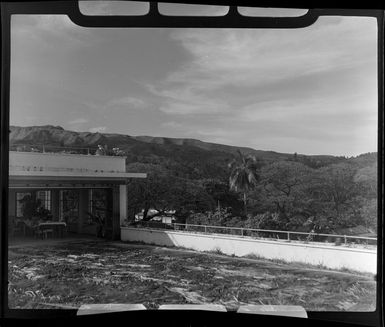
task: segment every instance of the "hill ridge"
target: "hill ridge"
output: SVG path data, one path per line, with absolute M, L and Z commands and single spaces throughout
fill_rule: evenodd
M 35 146 L 39 144 L 55 147 L 74 147 L 95 148 L 99 145 L 107 145 L 109 149 L 116 147 L 125 152 L 127 168 L 131 171 L 163 171 L 172 172 L 173 175 L 192 179 L 213 178 L 228 179 L 228 163 L 238 156 L 238 149 L 245 155 L 252 155 L 266 163 L 284 160 L 294 160 L 294 154 L 282 153 L 271 151 L 207 142 L 196 139 L 175 138 L 152 136 L 133 136 L 119 133 L 81 132 L 66 130 L 60 126 L 48 125 L 24 127 L 18 126 L 10 126 L 10 133 L 9 137 L 11 146 L 20 145 Z M 304 155 L 298 154 L 295 159 L 311 167 L 316 168 L 351 159 L 329 155 Z M 376 162 L 377 154 L 362 154 L 354 160 L 362 166 Z

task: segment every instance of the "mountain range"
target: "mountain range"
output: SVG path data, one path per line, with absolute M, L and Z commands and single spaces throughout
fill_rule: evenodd
M 10 126 L 10 132 L 9 137 L 11 149 L 16 146 L 38 146 L 43 144 L 47 147 L 88 148 L 96 149 L 98 145 L 107 145 L 108 149 L 117 148 L 125 152 L 127 159 L 127 171 L 168 171 L 177 176 L 194 179 L 207 178 L 223 178 L 228 175 L 227 164 L 237 156 L 239 150 L 242 154 L 254 156 L 265 162 L 270 162 L 282 160 L 290 160 L 294 158 L 294 153 L 282 153 L 271 151 L 257 150 L 252 148 L 227 145 L 207 142 L 195 139 L 146 136 L 135 136 L 111 133 L 103 133 L 79 132 L 66 130 L 59 126 L 46 125 L 42 126 L 32 126 L 26 127 Z M 375 162 L 377 157 L 376 153 L 370 153 L 349 159 L 330 155 L 308 155 L 296 154 L 297 160 L 315 168 L 347 160 L 354 160 L 366 164 Z

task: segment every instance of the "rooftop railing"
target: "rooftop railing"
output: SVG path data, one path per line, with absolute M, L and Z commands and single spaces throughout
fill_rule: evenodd
M 213 234 L 224 234 L 263 239 L 278 240 L 283 241 L 309 243 L 309 242 L 318 243 L 332 243 L 336 245 L 344 245 L 349 246 L 357 244 L 377 246 L 377 238 L 373 237 L 354 236 L 350 235 L 329 234 L 305 232 L 284 231 L 280 230 L 257 229 L 237 227 L 216 226 L 206 225 L 187 224 L 173 223 L 166 223 L 150 221 L 141 221 L 135 224 L 138 227 L 142 227 L 160 229 L 171 229 L 180 231 Z
M 9 151 L 31 152 L 46 153 L 61 153 L 78 154 L 91 155 L 95 155 L 96 151 L 97 151 L 98 147 L 81 147 L 71 146 L 71 147 L 42 144 L 32 144 L 28 145 L 22 144 L 11 144 L 9 147 Z

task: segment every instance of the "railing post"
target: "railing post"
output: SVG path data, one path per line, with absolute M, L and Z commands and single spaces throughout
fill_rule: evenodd
M 205 224 L 204 228 L 206 234 L 207 232 L 207 226 Z
M 45 145 L 43 144 L 42 152 L 45 153 Z
M 344 243 L 346 246 L 347 242 L 347 238 L 345 234 L 344 236 Z
M 242 227 L 241 230 L 241 235 L 244 236 L 244 231 Z
M 287 232 L 287 240 L 290 241 L 290 232 Z

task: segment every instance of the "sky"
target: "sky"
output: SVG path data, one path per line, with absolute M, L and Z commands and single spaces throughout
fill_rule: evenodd
M 203 141 L 290 153 L 354 156 L 363 153 L 377 151 L 377 28 L 375 19 L 364 17 L 320 17 L 311 27 L 296 29 L 120 29 L 85 28 L 75 25 L 66 15 L 14 15 L 11 21 L 11 74 L 10 123 L 17 126 L 58 125 L 68 130 L 199 139 Z M 107 2 L 87 3 L 80 8 L 86 14 L 114 14 L 125 9 Z M 163 5 L 161 13 L 178 14 L 184 9 Z M 226 8 L 211 7 L 207 12 L 213 15 L 226 13 Z M 141 8 L 133 6 L 130 12 L 142 14 Z M 287 11 L 273 10 L 276 15 L 286 15 Z M 256 14 L 244 7 L 242 14 Z M 265 16 L 268 10 L 259 10 L 257 14 Z M 293 13 L 304 14 L 303 9 Z M 201 13 L 200 8 L 191 13 Z

